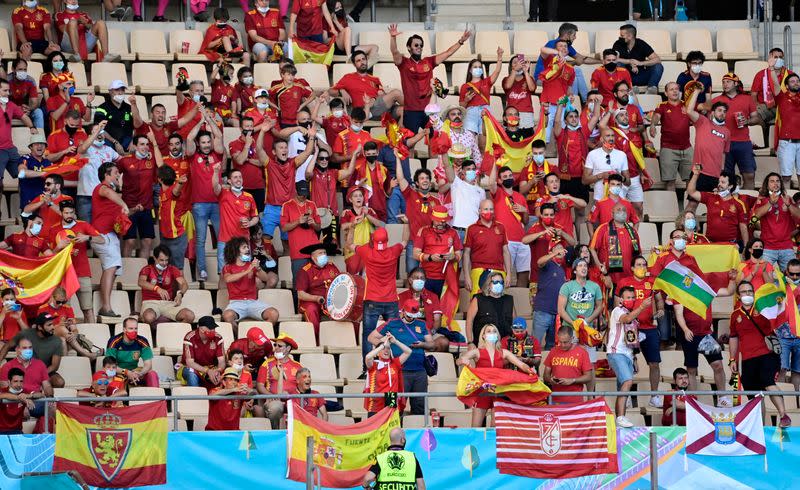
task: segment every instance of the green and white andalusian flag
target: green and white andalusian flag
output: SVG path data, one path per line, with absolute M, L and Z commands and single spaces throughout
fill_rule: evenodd
M 701 317 L 705 317 L 708 309 L 716 295 L 715 291 L 708 285 L 700 275 L 676 261 L 673 261 L 666 266 L 654 281 L 653 289 L 663 291 L 669 297 Z

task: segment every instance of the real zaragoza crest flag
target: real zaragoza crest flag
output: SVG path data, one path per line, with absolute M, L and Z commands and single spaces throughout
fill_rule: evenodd
M 54 471 L 77 471 L 88 485 L 105 488 L 120 488 L 166 484 L 167 435 L 168 431 L 166 401 L 158 401 L 130 407 L 114 408 L 96 408 L 58 402 L 56 416 Z

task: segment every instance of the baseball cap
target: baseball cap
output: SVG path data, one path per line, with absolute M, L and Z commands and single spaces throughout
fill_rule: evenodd
M 53 321 L 57 319 L 57 317 L 49 313 L 45 312 L 41 313 L 34 319 L 33 324 L 38 325 L 43 325 L 49 321 Z
M 377 250 L 385 250 L 388 243 L 388 234 L 385 228 L 377 228 L 373 234 L 373 241 L 375 244 Z
M 217 328 L 218 326 L 213 317 L 209 316 L 203 316 L 198 320 L 197 325 L 199 327 L 205 327 L 213 330 Z
M 524 317 L 517 317 L 513 319 L 512 328 L 517 329 L 526 329 L 527 325 L 526 321 Z
M 92 382 L 94 382 L 100 379 L 108 379 L 108 375 L 103 371 L 98 371 L 93 374 L 92 378 Z
M 127 85 L 124 81 L 116 79 L 118 80 L 113 80 L 109 85 L 109 90 L 118 89 L 122 88 L 123 89 L 127 89 Z
M 293 339 L 284 332 L 282 332 L 275 338 L 271 340 L 276 343 L 280 341 L 281 342 L 285 343 L 290 346 L 294 349 L 298 349 L 298 345 L 294 339 Z
M 419 304 L 417 300 L 412 299 L 408 299 L 403 302 L 402 309 L 405 313 L 413 315 L 419 313 Z
M 254 94 L 254 98 L 263 97 L 268 97 L 268 91 L 265 89 L 257 89 Z
M 264 335 L 263 330 L 259 327 L 251 327 L 247 333 L 247 338 L 251 341 L 260 346 L 264 345 L 269 339 Z
M 448 210 L 445 206 L 439 205 L 435 205 L 432 210 L 432 220 L 440 222 L 446 222 L 449 218 Z

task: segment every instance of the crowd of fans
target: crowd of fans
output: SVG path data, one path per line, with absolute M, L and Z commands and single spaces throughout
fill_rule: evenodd
M 424 39 L 413 34 L 401 52 L 397 25 L 388 26 L 392 59 L 400 72 L 401 88 L 389 89 L 370 73 L 377 46 L 352 47 L 340 2 L 303 1 L 293 3 L 288 30 L 266 0 L 257 0 L 246 18 L 247 46 L 240 46 L 224 9 L 216 9 L 202 49 L 214 63 L 210 98 L 202 82 L 180 77 L 176 86 L 177 116 L 167 120 L 165 106 L 154 103 L 147 123 L 124 81 L 111 82 L 105 102 L 97 107 L 78 98 L 68 64 L 84 61 L 87 50 L 108 46 L 105 25 L 80 13 L 76 0 L 66 0 L 52 27 L 50 14 L 33 0 L 13 13 L 19 56 L 0 89 L 0 167 L 19 180 L 22 231 L 8 235 L 0 247 L 22 257 L 49 256 L 71 245 L 73 264 L 80 281 L 78 300 L 85 322 L 122 323 L 122 331 L 101 347 L 80 336 L 66 292 L 58 287 L 45 305 L 19 305 L 13 288 L 0 291 L 0 360 L 13 350 L 17 355 L 0 367 L 0 397 L 19 403 L 3 403 L 0 432 L 20 431 L 23 416 L 42 416 L 43 398 L 65 384 L 58 365 L 69 349 L 92 360 L 105 356 L 82 398 L 125 394 L 130 386 L 159 386 L 152 348 L 138 321 L 155 330 L 164 320 L 191 323 L 177 367 L 178 382 L 220 395 L 311 393 L 311 372 L 292 357 L 299 344 L 287 334 L 252 326 L 228 347 L 216 331 L 219 321 L 181 306 L 192 276 L 203 284 L 216 269 L 229 303 L 218 305 L 221 320 L 234 326 L 244 319 L 281 323 L 278 309 L 259 298 L 258 291 L 279 286 L 277 242 L 289 256 L 296 303 L 319 339 L 327 288 L 341 272 L 364 277 L 361 343 L 365 392 L 388 394 L 363 403 L 369 415 L 388 405 L 404 407 L 396 392 L 425 392 L 434 367 L 425 352 L 459 348 L 459 364 L 537 372 L 554 391 L 576 392 L 575 397 L 555 397 L 554 404 L 580 400 L 583 389 L 594 390 L 600 345 L 622 391 L 631 390 L 640 352 L 648 365 L 650 389 L 659 387 L 661 352 L 675 343 L 683 350 L 685 367 L 672 374 L 677 388 L 697 388 L 699 353 L 711 367 L 715 389 L 725 390 L 727 373 L 740 373 L 744 389 L 773 391 L 787 375 L 800 388 L 800 343 L 786 324 L 774 329 L 753 307 L 754 290 L 785 272 L 788 294 L 798 295 L 800 268 L 794 242 L 800 210 L 787 188 L 799 164 L 800 77 L 785 68 L 782 50 L 775 48 L 748 95 L 734 72 L 722 78 L 724 93 L 713 99 L 702 52 L 687 53 L 685 72 L 666 85 L 665 99 L 652 114 L 641 111 L 636 92 L 657 93 L 663 71 L 658 54 L 627 24 L 598 61 L 571 48 L 578 28 L 569 23 L 533 57 L 514 56 L 508 75 L 472 60 L 456 105 L 440 109 L 434 102 L 434 68 L 448 60 L 473 34 L 467 30 L 456 44 L 424 57 Z M 728 338 L 716 338 L 710 308 L 705 318 L 653 290 L 653 280 L 673 260 L 704 276 L 686 245 L 707 242 L 736 244 L 746 259 L 717 295 L 737 295 Z M 249 62 L 272 58 L 289 35 L 321 42 L 340 33 L 355 70 L 327 90 L 312 90 L 289 58 L 280 58 L 280 77 L 269 87 L 255 87 Z M 638 234 L 645 194 L 654 182 L 673 190 L 684 181 L 687 204 L 651 266 Z M 494 151 L 482 151 L 487 136 L 483 118 L 492 86 L 501 75 L 506 100 L 500 129 L 515 142 L 533 135 L 538 122 L 546 118 L 546 137 L 532 142 L 522 171 L 513 171 Z M 281 426 L 286 404 L 276 400 L 263 403 L 238 400 L 211 401 L 207 429 L 236 429 L 242 416 L 268 417 L 275 428 Z M 747 125 L 767 124 L 780 113 L 777 151 L 781 172 L 768 174 L 754 198 L 755 162 Z M 137 277 L 142 300 L 137 317 L 121 318 L 111 308 L 111 293 L 126 256 L 150 259 Z M 461 285 L 471 293 L 460 332 L 443 302 L 451 264 L 459 264 Z M 652 180 L 637 159 L 650 150 L 660 125 L 660 183 Z M 376 141 L 366 126 L 384 118 L 401 123 L 398 139 Z M 22 158 L 11 137 L 12 118 L 31 128 L 30 153 Z M 508 287 L 529 287 L 533 321 L 519 316 Z M 409 154 L 424 140 L 437 165 L 411 172 Z M 101 264 L 99 311 L 93 311 L 89 246 Z M 26 60 L 33 52 L 48 56 L 39 82 L 28 77 Z M 684 402 L 655 396 L 648 403 L 669 418 Z M 311 414 L 328 417 L 324 398 L 294 400 Z M 484 425 L 491 397 L 473 406 L 472 425 Z M 390 240 L 386 224 L 408 224 L 406 237 Z M 629 428 L 625 396 L 615 406 L 618 424 Z M 781 397 L 773 397 L 782 427 L 791 423 Z M 240 127 L 242 135 L 224 147 L 223 127 Z M 589 84 L 572 65 L 597 64 Z M 217 261 L 206 261 L 206 241 L 214 239 Z M 779 337 L 780 356 L 763 341 L 768 334 Z M 410 400 L 411 414 L 424 413 L 421 397 Z M 707 208 L 704 234 L 696 210 L 699 202 Z M 592 239 L 580 244 L 577 231 L 587 225 Z M 78 163 L 81 168 L 51 173 L 46 169 Z M 726 373 L 721 350 L 726 341 L 730 355 Z M 330 258 L 341 253 L 345 257 L 343 271 Z M 531 104 L 541 84 L 541 111 Z M 246 64 L 234 74 L 230 61 L 241 60 Z M 731 406 L 731 397 L 719 396 L 718 405 Z M 398 295 L 397 278 L 408 288 Z M 407 276 L 398 275 L 402 259 Z

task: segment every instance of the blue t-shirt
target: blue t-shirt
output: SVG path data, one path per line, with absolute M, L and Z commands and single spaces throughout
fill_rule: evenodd
M 534 311 L 541 311 L 555 315 L 557 311 L 558 297 L 561 286 L 566 282 L 565 272 L 563 267 L 550 260 L 539 271 L 537 291 L 534 301 Z
M 538 58 L 534 73 L 534 79 L 537 80 L 539 79 L 539 74 L 543 71 L 544 67 L 544 60 L 540 53 Z M 545 45 L 545 47 L 555 49 L 559 39 L 554 39 L 549 41 Z M 578 53 L 570 44 L 568 47 L 568 56 L 573 57 Z
M 703 84 L 704 90 L 698 95 L 697 104 L 706 102 L 706 91 L 712 86 L 713 82 L 710 74 L 706 72 L 701 72 L 697 80 Z M 683 94 L 685 85 L 693 79 L 690 74 L 686 72 L 681 72 L 678 76 L 676 81 L 680 88 L 681 93 Z
M 424 342 L 424 337 L 428 332 L 426 324 L 420 320 L 415 320 L 409 324 L 398 318 L 390 320 L 378 329 L 382 334 L 391 333 L 397 340 L 410 347 L 414 342 Z M 412 353 L 408 359 L 403 365 L 403 371 L 420 371 L 424 370 L 424 364 L 425 350 L 418 348 L 412 348 Z M 391 346 L 393 356 L 398 357 L 402 354 L 402 350 L 397 346 L 393 344 Z
M 44 177 L 28 178 L 19 179 L 20 201 L 20 209 L 22 209 L 34 199 L 43 193 L 44 189 Z M 26 166 L 27 170 L 34 171 L 41 171 L 45 168 L 50 166 L 51 162 L 45 158 L 40 162 L 30 155 L 22 156 L 22 161 Z

